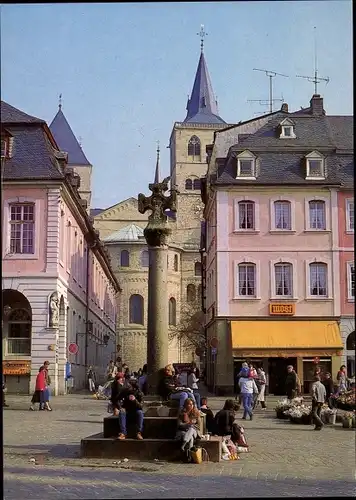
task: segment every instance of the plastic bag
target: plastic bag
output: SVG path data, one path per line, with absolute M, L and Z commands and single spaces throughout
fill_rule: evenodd
M 202 448 L 200 447 L 193 447 L 190 451 L 190 455 L 193 462 L 197 464 L 201 464 L 203 460 L 202 459 Z

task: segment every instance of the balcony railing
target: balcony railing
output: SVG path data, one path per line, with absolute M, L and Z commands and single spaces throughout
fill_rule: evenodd
M 7 347 L 6 351 L 7 355 L 21 355 L 30 356 L 31 354 L 31 338 L 8 338 L 7 341 Z

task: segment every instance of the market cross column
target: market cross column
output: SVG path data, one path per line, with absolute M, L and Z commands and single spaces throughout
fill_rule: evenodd
M 149 253 L 148 296 L 147 349 L 148 387 L 148 394 L 157 394 L 158 375 L 160 370 L 168 364 L 168 304 L 167 281 L 167 260 L 168 252 L 167 241 L 171 231 L 167 223 L 166 209 L 176 212 L 176 198 L 177 192 L 174 188 L 170 190 L 170 196 L 163 195 L 168 189 L 169 176 L 159 183 L 159 149 L 158 147 L 156 169 L 154 183 L 149 184 L 149 188 L 152 193 L 148 198 L 141 192 L 138 196 L 138 211 L 144 214 L 147 210 L 151 210 L 147 225 L 144 231 L 144 235 L 148 245 Z

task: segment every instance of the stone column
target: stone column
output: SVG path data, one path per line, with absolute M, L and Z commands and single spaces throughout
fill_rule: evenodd
M 155 394 L 157 390 L 158 378 L 158 371 L 168 364 L 168 303 L 167 280 L 167 258 L 168 250 L 166 245 L 162 246 L 149 247 L 148 311 L 147 344 L 148 384 L 150 394 Z

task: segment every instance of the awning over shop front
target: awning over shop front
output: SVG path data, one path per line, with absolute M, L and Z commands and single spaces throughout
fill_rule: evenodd
M 231 321 L 232 346 L 234 351 L 247 357 L 307 357 L 340 355 L 343 349 L 343 345 L 338 324 L 336 321 L 295 321 L 291 320 L 279 321 L 260 321 Z

